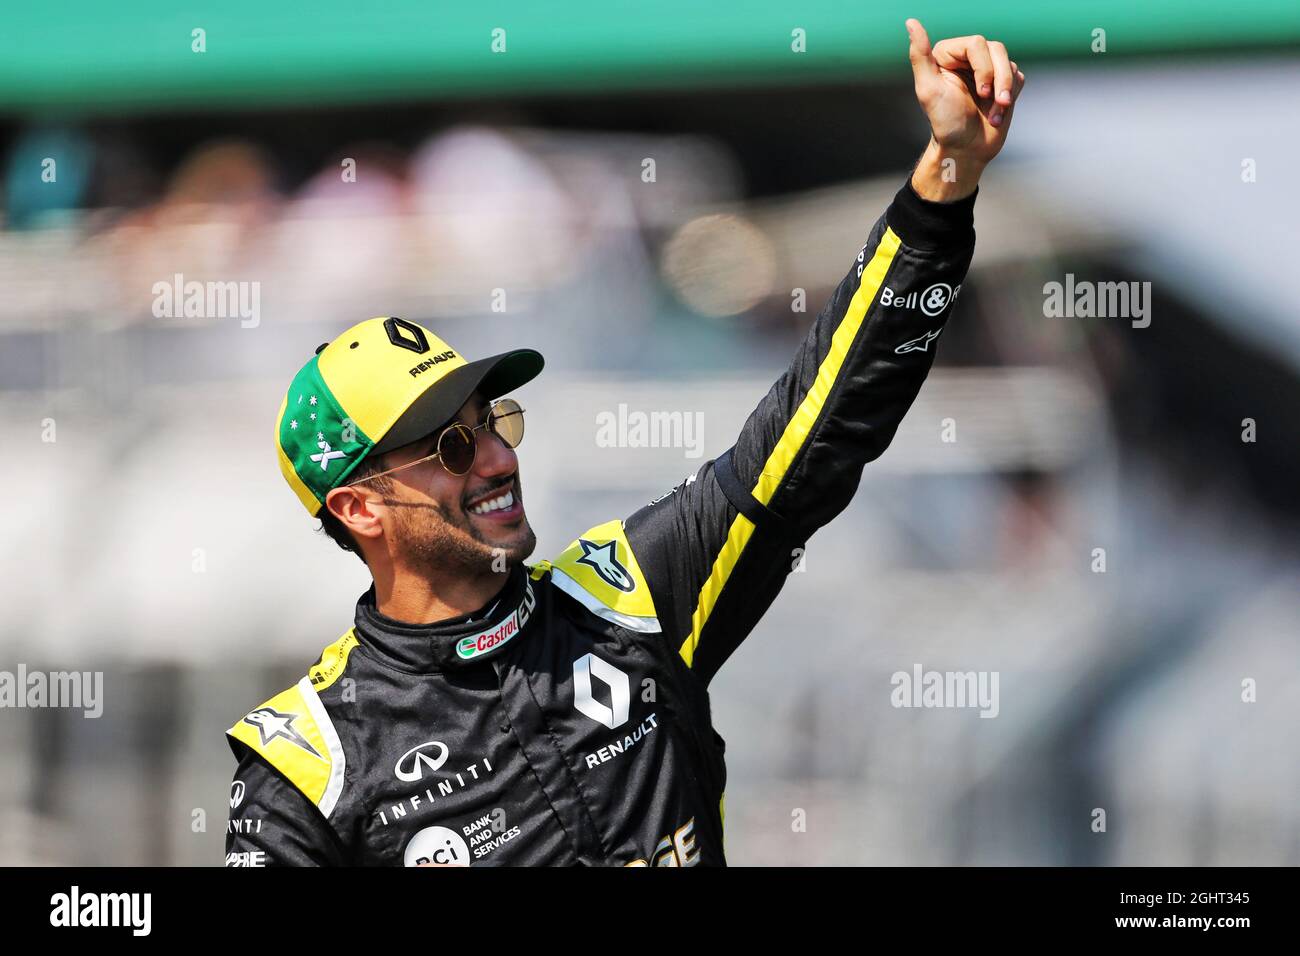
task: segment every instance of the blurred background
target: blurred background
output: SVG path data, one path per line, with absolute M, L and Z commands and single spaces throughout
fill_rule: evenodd
M 519 394 L 531 416 L 520 462 L 541 559 L 595 523 L 630 513 L 724 450 L 786 362 L 927 141 L 911 88 L 904 17 L 919 16 L 933 39 L 978 32 L 1005 41 L 1029 80 L 1004 153 L 986 175 L 976 209 L 977 253 L 931 378 L 886 455 L 868 469 L 852 507 L 810 542 L 804 568 L 713 685 L 715 724 L 729 742 L 728 849 L 733 864 L 1300 864 L 1300 310 L 1296 299 L 1300 8 L 1293 2 L 802 2 L 595 4 L 252 3 L 78 3 L 9 9 L 0 43 L 0 429 L 11 505 L 0 542 L 0 670 L 103 670 L 106 710 L 0 709 L 0 864 L 220 864 L 232 763 L 222 732 L 243 713 L 296 679 L 345 628 L 369 577 L 308 520 L 278 473 L 271 437 L 283 388 L 316 346 L 362 318 L 393 314 L 425 322 L 471 356 L 526 344 L 546 354 L 547 374 Z M 890 676 L 914 667 L 1000 674 L 1000 713 L 892 708 Z M 1050 315 L 1044 285 L 1072 281 L 1150 283 L 1150 322 Z M 601 447 L 596 416 L 627 409 L 703 415 L 701 448 Z M 238 284 L 251 308 L 195 317 L 157 307 L 173 281 Z

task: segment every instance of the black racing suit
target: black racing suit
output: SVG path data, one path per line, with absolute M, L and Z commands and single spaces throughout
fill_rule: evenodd
M 935 347 L 973 254 L 973 197 L 947 205 L 922 201 L 908 183 L 897 195 L 783 374 L 752 413 L 733 447 L 669 493 L 628 517 L 593 527 L 554 559 L 512 569 L 503 590 L 485 612 L 434 625 L 401 624 L 377 613 L 372 590 L 359 601 L 354 626 L 329 647 L 304 679 L 239 720 L 228 734 L 239 763 L 231 795 L 226 865 L 416 865 L 421 863 L 639 865 L 724 864 L 724 744 L 711 722 L 707 684 L 775 599 L 809 535 L 844 510 L 855 492 L 864 465 L 884 452 L 932 365 Z

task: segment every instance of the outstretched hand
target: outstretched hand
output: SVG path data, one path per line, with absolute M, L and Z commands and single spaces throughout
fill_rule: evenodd
M 1004 44 L 978 35 L 946 39 L 932 46 L 924 28 L 917 19 L 907 19 L 906 24 L 910 40 L 909 56 L 913 70 L 916 96 L 929 121 L 934 142 L 946 153 L 958 154 L 982 165 L 995 157 L 1005 142 L 1016 100 L 1025 82 L 1025 75 L 1011 59 Z

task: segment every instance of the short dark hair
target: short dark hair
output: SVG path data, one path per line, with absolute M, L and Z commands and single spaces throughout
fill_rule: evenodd
M 338 517 L 333 514 L 327 505 L 323 504 L 319 515 L 322 532 L 344 550 L 355 554 L 365 564 L 365 559 L 354 537 Z M 385 470 L 379 458 L 372 460 L 364 460 L 349 477 L 349 481 L 353 483 L 377 474 Z M 367 483 L 381 495 L 390 494 L 393 490 L 393 483 L 390 477 L 382 476 Z

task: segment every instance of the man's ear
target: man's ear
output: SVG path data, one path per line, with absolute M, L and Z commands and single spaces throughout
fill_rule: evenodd
M 347 486 L 330 490 L 327 494 L 324 505 L 359 542 L 362 538 L 376 539 L 382 536 L 383 528 L 379 513 L 368 504 L 374 492 L 363 486 Z

